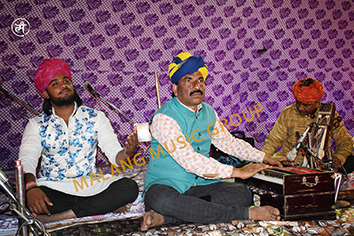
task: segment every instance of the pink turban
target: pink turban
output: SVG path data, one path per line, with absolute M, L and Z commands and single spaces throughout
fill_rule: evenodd
M 324 94 L 323 87 L 323 85 L 318 81 L 314 79 L 310 78 L 306 78 L 298 81 L 292 86 L 292 91 L 296 100 L 306 104 L 312 104 L 320 100 Z
M 61 74 L 67 76 L 71 81 L 72 79 L 69 65 L 64 61 L 60 59 L 55 58 L 51 58 L 49 59 L 44 59 L 42 63 L 39 66 L 36 72 L 35 72 L 33 81 L 34 81 L 36 87 L 40 93 L 43 93 L 49 84 L 53 79 L 56 75 Z

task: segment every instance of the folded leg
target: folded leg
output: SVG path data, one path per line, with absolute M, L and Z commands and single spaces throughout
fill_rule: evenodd
M 220 203 L 224 197 L 221 197 L 221 194 L 216 194 L 217 189 L 221 189 L 222 185 L 216 184 L 203 186 L 193 187 L 184 194 L 182 194 L 170 186 L 156 184 L 151 186 L 147 191 L 145 195 L 145 204 L 147 212 L 151 209 L 163 215 L 165 224 L 170 223 L 174 223 L 180 221 L 199 223 L 214 223 L 225 222 L 237 219 L 249 219 L 248 211 L 251 201 L 250 199 L 251 195 L 248 191 L 239 191 L 241 192 L 247 192 L 238 198 L 242 199 L 242 200 L 237 201 L 237 196 L 235 196 L 235 203 L 231 205 L 227 205 Z M 211 194 L 211 201 L 207 201 L 201 198 L 208 194 Z M 234 194 L 234 190 L 229 193 L 225 190 L 224 194 Z M 216 188 L 216 190 L 211 190 L 212 188 Z M 249 198 L 247 200 L 241 198 Z M 232 196 L 227 198 L 232 199 Z M 247 205 L 246 202 L 250 202 Z

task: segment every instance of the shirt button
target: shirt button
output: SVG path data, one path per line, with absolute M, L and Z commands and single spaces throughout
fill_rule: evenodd
M 197 148 L 198 152 L 200 149 L 198 146 Z
M 201 133 L 199 133 L 199 136 L 201 136 Z

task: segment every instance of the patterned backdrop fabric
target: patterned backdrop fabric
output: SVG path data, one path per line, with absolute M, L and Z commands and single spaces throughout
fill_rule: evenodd
M 55 57 L 63 59 L 71 66 L 74 84 L 86 105 L 106 112 L 123 141 L 133 127 L 131 122 L 118 113 L 96 101 L 84 88 L 84 82 L 89 81 L 97 92 L 136 122 L 146 122 L 158 107 L 154 73 L 158 72 L 161 105 L 171 98 L 171 85 L 167 73 L 168 65 L 175 55 L 183 51 L 203 56 L 209 68 L 205 102 L 213 106 L 231 130 L 244 130 L 247 136 L 255 137 L 255 147 L 261 148 L 281 110 L 294 101 L 290 88 L 295 81 L 307 77 L 315 78 L 323 83 L 325 92 L 322 102 L 333 102 L 344 121 L 350 136 L 354 134 L 353 82 L 354 78 L 354 0 L 84 0 L 32 0 L 0 0 L 0 72 L 3 81 L 2 88 L 41 112 L 42 99 L 36 90 L 32 81 L 34 72 L 44 58 Z M 22 135 L 27 121 L 33 114 L 3 94 L 0 98 L 0 168 L 13 168 L 18 155 Z M 25 18 L 30 24 L 30 32 L 22 37 L 16 36 L 12 30 L 12 23 L 19 18 Z M 98 163 L 106 163 L 100 154 Z

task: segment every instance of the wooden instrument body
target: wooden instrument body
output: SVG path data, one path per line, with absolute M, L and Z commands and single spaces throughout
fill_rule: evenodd
M 328 145 L 330 137 L 329 133 L 333 128 L 334 124 L 339 122 L 334 118 L 335 114 L 335 106 L 331 103 L 322 103 L 319 109 L 315 124 L 313 125 L 303 143 L 305 150 L 303 150 L 303 154 L 306 156 L 303 166 L 311 168 L 332 170 L 332 165 L 329 166 L 329 168 L 324 166 L 324 162 L 332 161 L 333 156 L 332 152 L 333 152 L 332 148 Z
M 282 178 L 278 178 L 277 183 L 263 179 L 260 174 L 247 180 L 246 183 L 254 194 L 260 198 L 260 205 L 270 205 L 280 209 L 282 220 L 304 220 L 335 219 L 336 217 L 335 209 L 333 207 L 335 202 L 334 172 L 320 171 L 297 167 L 284 167 L 279 169 L 266 170 L 266 174 L 273 175 L 282 176 Z M 303 173 L 297 173 L 291 172 L 296 169 Z
M 329 131 L 332 129 L 335 112 L 335 107 L 333 104 L 329 103 L 323 103 L 325 104 L 321 104 L 318 114 L 316 122 L 317 126 L 316 132 L 314 138 L 317 142 L 317 146 L 315 141 L 313 147 L 313 148 L 318 150 L 317 151 L 317 156 L 321 159 L 328 159 L 330 155 L 328 152 L 328 147 Z

